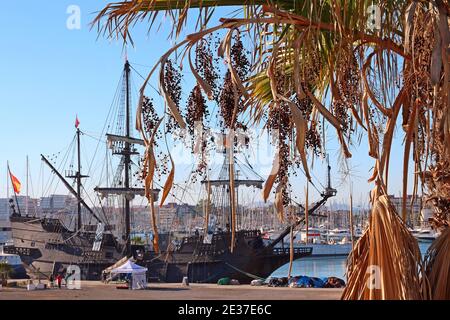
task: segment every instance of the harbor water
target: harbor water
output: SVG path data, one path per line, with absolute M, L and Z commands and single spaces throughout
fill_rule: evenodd
M 337 277 L 342 279 L 346 279 L 345 272 L 346 274 L 346 265 L 347 257 L 343 256 L 336 257 L 310 257 L 299 259 L 293 262 L 292 276 L 297 276 L 304 275 L 312 277 Z M 270 277 L 287 277 L 289 270 L 289 262 L 275 271 Z M 431 243 L 431 242 L 418 243 L 423 256 L 425 255 L 427 250 Z

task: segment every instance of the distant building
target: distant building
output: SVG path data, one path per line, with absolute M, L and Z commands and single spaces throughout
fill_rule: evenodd
M 408 195 L 406 199 L 406 206 L 408 221 L 411 225 L 416 225 L 420 224 L 421 218 L 421 213 L 423 204 L 422 203 L 422 198 L 417 195 L 412 203 L 413 197 L 412 195 Z M 399 215 L 402 216 L 402 209 L 403 197 L 397 197 L 393 195 L 389 195 L 389 199 Z
M 163 232 L 169 232 L 174 229 L 181 229 L 179 228 L 174 228 L 177 224 L 178 226 L 180 221 L 177 216 L 178 205 L 175 203 L 170 203 L 160 208 L 158 215 L 158 226 L 162 233 Z
M 44 197 L 40 198 L 39 205 L 39 209 L 44 215 L 49 214 L 54 214 L 63 212 L 66 213 L 71 213 L 76 211 L 77 203 L 77 199 L 70 195 L 51 195 L 48 197 Z
M 428 227 L 429 225 L 429 219 L 433 217 L 434 210 L 433 210 L 431 206 L 425 205 L 421 212 L 421 225 L 424 227 Z
M 9 213 L 9 199 L 5 198 L 1 198 L 3 199 L 0 199 L 0 219 L 2 219 L 2 217 L 8 217 Z
M 10 222 L 9 221 L 8 209 L 9 207 L 9 199 L 0 199 L 0 246 L 4 245 L 9 242 L 10 242 L 12 238 Z
M 350 223 L 349 221 L 349 217 L 350 211 L 348 210 L 335 210 L 328 212 L 328 220 L 329 226 L 333 228 L 344 229 L 349 228 Z
M 0 216 L 4 215 L 9 216 L 11 212 L 11 203 L 15 208 L 17 212 L 19 209 L 21 214 L 25 215 L 26 209 L 28 208 L 28 214 L 34 216 L 37 214 L 38 204 L 38 200 L 25 196 L 17 196 L 17 198 L 12 197 L 11 199 L 5 198 L 0 199 Z M 28 203 L 28 207 L 27 206 Z
M 12 238 L 12 234 L 11 227 L 9 223 L 9 222 L 0 221 L 0 246 L 2 246 L 11 243 Z
M 160 232 L 179 231 L 189 231 L 192 226 L 196 224 L 195 217 L 197 212 L 194 206 L 186 204 L 168 203 L 168 204 L 159 209 L 158 219 L 159 227 L 162 231 Z
M 153 230 L 151 222 L 151 214 L 149 206 L 133 206 L 132 210 L 131 221 L 131 227 L 132 231 L 142 233 L 149 233 Z M 154 208 L 156 212 L 156 216 L 158 217 L 159 210 L 160 210 L 158 205 L 155 205 Z

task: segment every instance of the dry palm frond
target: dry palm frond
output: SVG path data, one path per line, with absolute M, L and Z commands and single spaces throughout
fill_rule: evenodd
M 279 97 L 289 105 L 291 117 L 296 129 L 296 134 L 295 143 L 300 156 L 306 178 L 311 182 L 311 178 L 307 162 L 305 146 L 306 142 L 306 136 L 307 124 L 297 105 L 291 101 L 286 98 L 279 95 Z
M 161 208 L 164 204 L 173 186 L 174 181 L 175 169 L 175 165 L 173 159 L 171 155 L 169 155 L 172 167 L 171 172 L 170 172 L 165 184 L 164 185 L 163 190 L 163 194 L 161 198 L 160 205 Z
M 145 166 L 144 164 L 143 176 L 145 188 L 145 195 L 150 205 L 151 222 L 153 229 L 154 238 L 153 239 L 153 246 L 156 253 L 159 253 L 159 242 L 158 229 L 156 221 L 156 214 L 154 202 L 155 202 L 153 191 L 153 184 L 154 176 L 156 165 L 156 161 L 153 148 L 154 142 L 158 129 L 162 122 L 164 118 L 161 118 L 156 125 L 151 135 L 150 140 L 147 139 L 144 130 L 140 123 L 140 129 L 146 145 L 146 151 L 144 159 Z
M 293 234 L 294 230 L 292 226 L 291 225 L 290 234 L 290 258 L 289 265 L 288 278 L 291 278 L 293 265 L 294 257 L 294 238 Z
M 158 13 L 166 11 L 176 22 L 173 27 L 177 36 L 187 20 L 187 12 L 189 8 L 197 7 L 201 9 L 206 8 L 213 8 L 217 5 L 217 1 L 205 0 L 187 0 L 183 1 L 175 0 L 131 0 L 108 4 L 99 14 L 93 22 L 93 25 L 97 24 L 102 33 L 110 37 L 115 36 L 121 36 L 126 41 L 131 39 L 129 30 L 137 21 L 148 20 L 152 26 L 155 21 Z M 231 0 L 227 5 L 237 5 L 242 3 Z M 107 17 L 106 25 L 101 25 L 101 21 L 103 17 Z
M 220 47 L 219 54 L 230 59 L 231 38 L 234 31 L 242 27 L 275 24 L 284 24 L 287 32 L 282 34 L 280 40 L 286 40 L 286 46 L 280 46 L 280 55 L 277 54 L 277 42 L 271 50 L 272 54 L 271 63 L 267 73 L 272 93 L 271 99 L 276 102 L 279 98 L 277 90 L 274 90 L 273 80 L 275 76 L 274 66 L 282 61 L 283 74 L 292 74 L 293 70 L 301 70 L 302 76 L 294 75 L 292 82 L 296 82 L 285 97 L 291 106 L 290 93 L 297 92 L 300 96 L 304 95 L 305 91 L 317 110 L 335 127 L 343 152 L 347 158 L 351 156 L 341 121 L 334 116 L 316 97 L 324 87 L 326 80 L 322 80 L 318 83 L 312 83 L 320 78 L 320 72 L 324 75 L 323 79 L 328 79 L 331 73 L 324 68 L 305 73 L 305 67 L 299 68 L 300 63 L 307 66 L 309 61 L 299 61 L 297 53 L 316 61 L 315 66 L 319 61 L 318 54 L 312 53 L 303 53 L 310 47 L 309 43 L 311 39 L 317 49 L 323 47 L 319 34 L 338 33 L 345 33 L 340 40 L 343 44 L 336 45 L 338 53 L 342 52 L 347 56 L 352 55 L 351 42 L 357 40 L 365 43 L 375 43 L 380 50 L 389 49 L 401 55 L 403 54 L 402 48 L 389 39 L 382 39 L 349 29 L 355 25 L 347 25 L 339 16 L 335 16 L 338 27 L 331 20 L 326 22 L 315 22 L 316 16 L 311 15 L 305 16 L 280 10 L 284 5 L 284 1 L 276 1 L 278 5 L 283 4 L 276 9 L 273 5 L 264 6 L 262 11 L 247 19 L 221 19 L 222 25 L 207 29 L 189 36 L 164 55 L 157 64 L 161 64 L 160 81 L 160 88 L 171 113 L 181 127 L 185 128 L 185 122 L 163 82 L 164 74 L 164 66 L 171 53 L 184 46 L 188 52 L 194 44 L 213 32 L 222 29 L 229 29 Z M 164 9 L 163 1 L 130 1 L 109 6 L 99 14 L 96 22 L 100 21 L 102 17 L 107 17 L 107 24 L 112 29 L 117 29 L 122 36 L 128 34 L 128 28 L 131 24 L 149 15 L 154 16 L 161 10 L 172 10 L 184 2 L 176 3 L 172 1 L 167 2 Z M 305 150 L 305 139 L 308 122 L 312 119 L 303 119 L 296 114 L 297 108 L 293 108 L 291 113 L 297 130 L 296 142 L 304 169 L 309 179 Z M 250 97 L 242 81 L 231 63 L 228 64 L 233 85 L 245 99 L 252 101 L 259 93 L 253 90 Z M 358 97 L 357 87 L 341 86 L 342 79 L 346 79 L 344 66 L 336 75 L 341 93 L 350 90 L 349 94 Z M 206 81 L 199 76 L 192 64 L 190 54 L 188 54 L 191 69 L 199 84 L 208 97 L 212 98 L 212 90 Z M 212 5 L 205 2 L 185 1 L 182 10 L 204 5 Z M 349 109 L 358 124 L 363 124 L 353 104 Z M 288 50 L 287 44 L 295 42 L 296 50 Z M 296 31 L 292 26 L 304 31 L 300 32 L 301 36 L 296 36 Z M 151 74 L 153 69 L 141 90 L 141 96 Z M 217 3 L 217 5 L 227 5 L 227 1 Z M 233 119 L 237 117 L 235 104 Z M 186 14 L 180 14 L 181 20 L 185 19 Z M 302 89 L 303 81 L 307 81 L 306 87 Z M 291 34 L 296 41 L 290 41 Z M 302 48 L 302 44 L 308 47 Z M 315 79 L 310 78 L 314 74 Z M 353 3 L 351 8 L 355 9 Z
M 351 300 L 355 300 L 362 299 L 363 294 L 365 289 L 363 284 L 367 283 L 368 278 L 367 273 L 368 269 L 369 241 L 369 233 L 368 228 L 363 234 L 356 244 L 349 256 L 347 260 L 347 276 L 348 282 L 341 299 Z M 356 284 L 361 284 L 359 286 Z
M 428 250 L 425 259 L 425 272 L 430 283 L 431 291 L 431 298 L 434 300 L 450 300 L 450 228 L 446 228 L 441 234 L 433 243 Z
M 350 205 L 349 213 L 349 226 L 351 239 L 352 245 L 352 250 L 354 250 L 355 244 L 354 230 L 353 215 L 353 192 L 354 191 L 350 190 L 349 199 L 349 207 Z
M 426 255 L 425 262 L 426 274 L 430 283 L 432 300 L 450 299 L 450 190 L 450 83 L 450 14 L 448 1 L 436 0 L 438 15 L 436 19 L 435 44 L 431 59 L 431 81 L 434 85 L 433 92 L 433 111 L 431 143 L 430 149 L 433 160 L 424 176 L 429 193 L 427 201 L 432 203 L 434 208 L 434 215 L 430 222 L 434 228 L 442 231 L 441 235 L 433 242 Z
M 283 183 L 280 183 L 277 187 L 275 195 L 275 199 L 274 204 L 278 217 L 281 222 L 284 222 L 284 210 L 283 193 L 284 187 Z
M 231 241 L 230 252 L 233 253 L 236 242 L 236 227 L 237 229 L 236 222 L 237 215 L 236 208 L 236 194 L 234 168 L 234 161 L 230 160 L 232 161 L 229 161 L 229 186 L 230 190 L 229 194 L 230 194 L 231 217 Z M 234 155 L 233 147 L 231 147 L 228 152 L 230 152 L 229 157 L 229 159 L 233 159 Z
M 428 297 L 425 282 L 421 277 L 423 273 L 421 262 L 421 254 L 416 240 L 410 233 L 386 195 L 380 193 L 379 186 L 372 192 L 373 202 L 368 228 L 356 245 L 349 258 L 348 275 L 348 283 L 341 298 L 348 299 L 375 300 L 379 299 L 388 300 L 420 300 Z
M 274 158 L 272 167 L 271 172 L 264 186 L 263 191 L 263 197 L 264 201 L 268 201 L 266 200 L 268 199 L 274 183 L 277 178 L 280 166 L 279 159 L 279 154 L 277 153 Z
M 207 202 L 205 206 L 205 214 L 204 237 L 206 238 L 207 234 L 208 236 L 209 224 L 210 217 L 211 201 L 211 182 L 209 178 L 208 177 L 208 182 L 206 186 L 207 196 Z
M 428 201 L 432 203 L 434 207 L 435 214 L 431 222 L 436 229 L 447 228 L 450 224 L 450 151 L 450 50 L 450 22 L 449 3 L 441 0 L 436 2 L 438 9 L 438 16 L 436 19 L 436 28 L 435 33 L 441 43 L 437 43 L 441 49 L 441 55 L 437 57 L 433 56 L 433 61 L 434 65 L 439 65 L 435 59 L 441 59 L 442 68 L 439 76 L 435 77 L 440 79 L 439 83 L 435 85 L 433 93 L 434 93 L 434 98 L 432 131 L 431 144 L 431 152 L 434 162 L 429 166 L 429 170 L 425 175 L 425 180 L 429 190 Z
M 153 230 L 153 248 L 156 254 L 159 254 L 160 250 L 159 245 L 159 235 L 157 221 L 156 221 L 155 200 L 153 197 L 153 193 L 151 192 L 149 197 L 149 201 L 151 213 L 151 222 Z M 151 186 L 153 189 L 153 184 Z
M 307 182 L 307 184 L 305 188 L 305 217 L 306 235 L 306 242 L 308 245 L 309 241 L 309 182 Z

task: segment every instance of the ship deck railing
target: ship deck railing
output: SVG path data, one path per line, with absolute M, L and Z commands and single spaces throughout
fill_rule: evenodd
M 220 232 L 213 234 L 213 238 L 212 241 L 221 241 L 226 238 L 231 237 L 231 232 L 227 231 L 222 231 L 224 232 Z M 247 238 L 253 238 L 258 236 L 260 232 L 257 230 L 240 230 L 235 233 L 238 234 L 242 234 Z M 197 237 L 193 236 L 189 236 L 183 237 L 182 242 L 184 244 L 192 243 L 196 243 L 199 241 L 203 241 L 203 235 L 198 235 Z
M 299 247 L 297 248 L 293 248 L 294 254 L 301 254 L 308 255 L 312 254 L 312 247 Z M 272 252 L 276 255 L 285 255 L 290 254 L 290 248 L 274 248 Z

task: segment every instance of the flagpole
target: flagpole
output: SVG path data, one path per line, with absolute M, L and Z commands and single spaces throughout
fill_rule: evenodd
M 28 218 L 29 210 L 29 202 L 28 204 L 29 196 L 29 159 L 27 154 L 26 161 L 26 189 L 25 210 L 26 215 Z
M 7 197 L 8 201 L 7 206 L 7 211 L 8 217 L 10 216 L 10 212 L 9 197 L 9 181 L 10 181 L 8 177 L 9 173 L 9 163 L 7 160 L 7 176 L 6 174 L 7 186 L 6 190 L 7 192 Z
M 14 195 L 16 203 L 19 216 L 21 215 L 20 208 L 17 196 L 17 194 L 14 189 L 13 192 L 14 190 Z M 12 178 L 12 176 L 9 166 L 9 162 L 8 165 L 8 172 L 11 180 L 11 184 L 14 185 Z

